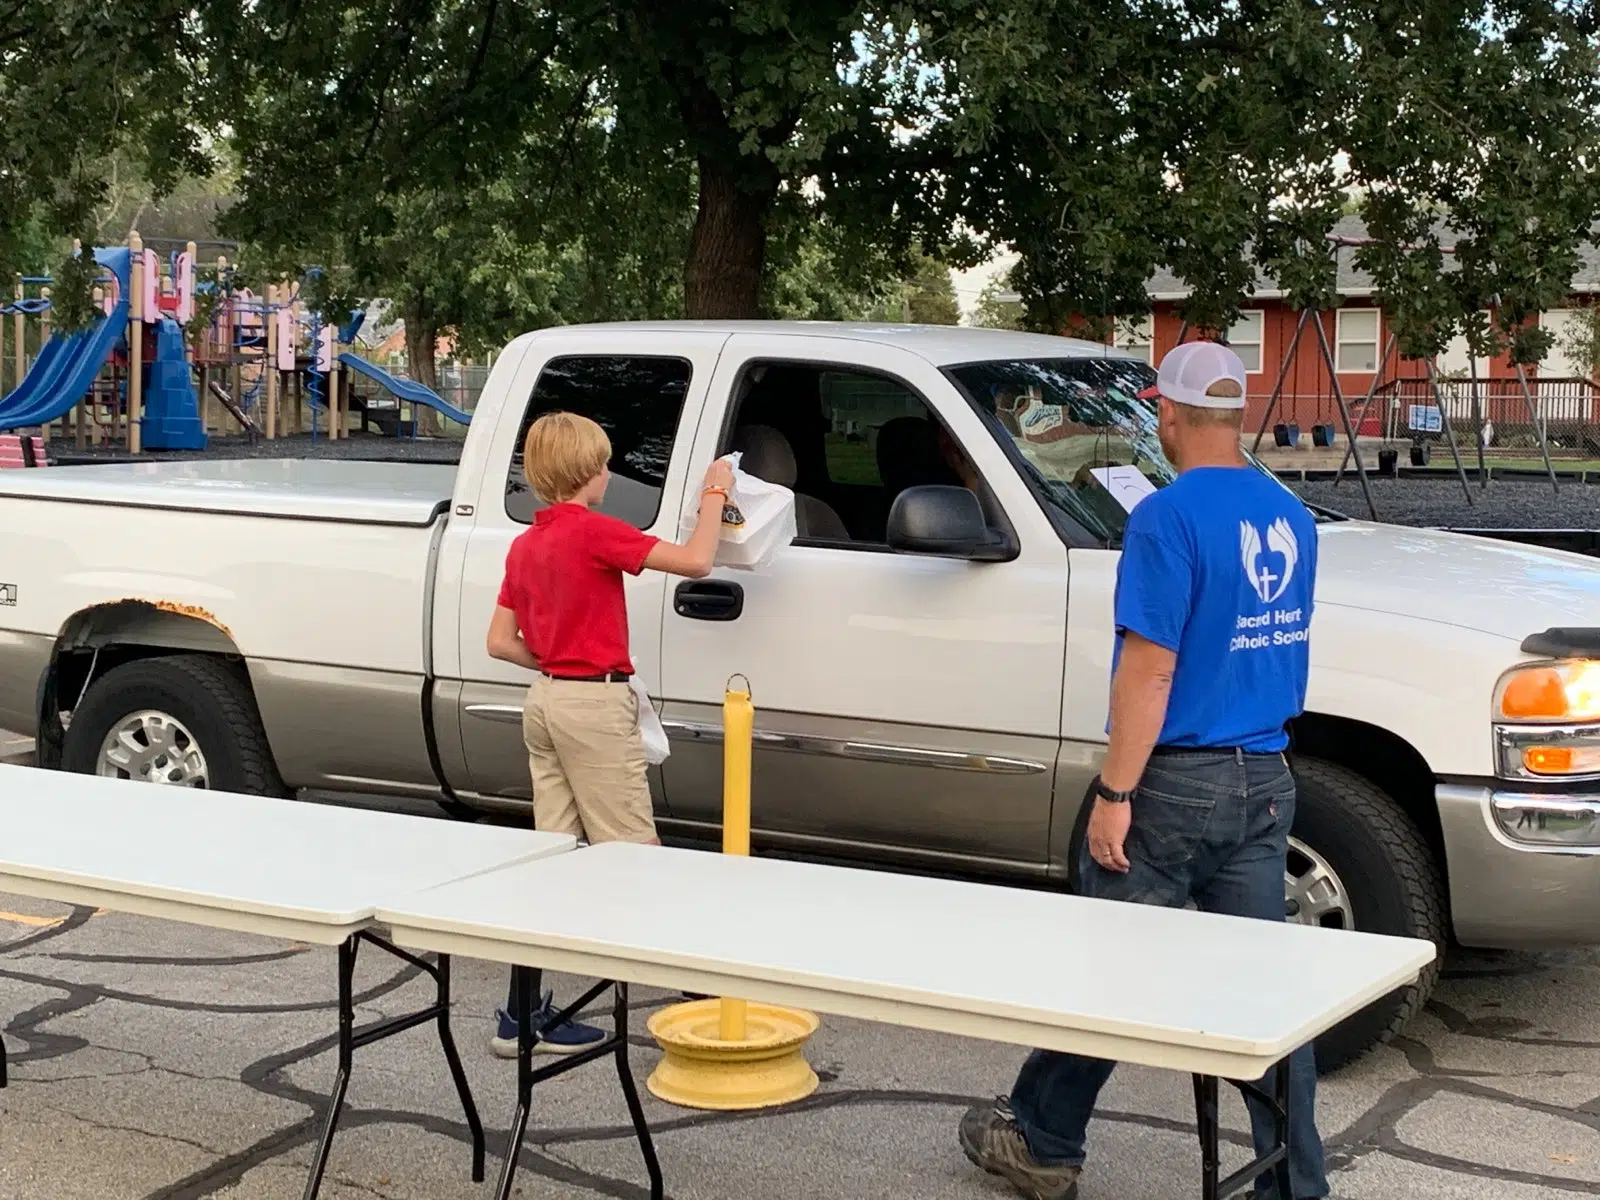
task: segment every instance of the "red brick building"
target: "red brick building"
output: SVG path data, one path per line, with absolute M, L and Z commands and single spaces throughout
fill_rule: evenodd
M 1335 361 L 1339 386 L 1355 410 L 1378 376 L 1378 398 L 1362 425 L 1362 433 L 1380 435 L 1385 418 L 1399 423 L 1402 437 L 1410 405 L 1427 401 L 1424 363 L 1392 356 L 1379 369 L 1389 332 L 1370 277 L 1356 266 L 1354 248 L 1339 249 L 1336 284 L 1341 306 L 1318 314 Z M 1583 310 L 1600 302 L 1600 247 L 1586 245 L 1567 306 L 1541 314 L 1539 319 L 1559 340 L 1540 367 L 1528 372 L 1530 388 L 1554 435 L 1559 427 L 1574 422 L 1600 426 L 1600 387 L 1595 382 L 1592 363 L 1578 363 L 1562 344 L 1570 335 L 1573 322 L 1587 318 Z M 1274 281 L 1262 275 L 1227 339 L 1245 362 L 1249 373 L 1247 429 L 1258 429 L 1299 319 Z M 1297 422 L 1304 432 L 1317 422 L 1339 423 L 1333 388 L 1313 327 L 1307 325 L 1290 368 L 1274 420 Z M 1178 307 L 1189 291 L 1181 280 L 1162 270 L 1148 282 L 1152 313 L 1142 320 L 1120 322 L 1113 342 L 1155 362 L 1176 345 L 1183 325 Z M 1477 362 L 1478 410 L 1488 420 L 1508 427 L 1528 424 L 1527 405 L 1512 364 L 1501 356 Z M 1470 422 L 1474 415 L 1468 350 L 1459 336 L 1438 360 L 1446 409 L 1457 422 Z M 1359 219 L 1345 218 L 1334 231 L 1347 239 L 1366 236 Z

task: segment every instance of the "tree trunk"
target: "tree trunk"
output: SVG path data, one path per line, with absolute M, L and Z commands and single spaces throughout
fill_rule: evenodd
M 403 314 L 404 320 L 408 375 L 414 381 L 436 392 L 438 388 L 436 362 L 438 328 L 432 318 L 432 307 L 426 300 L 419 298 L 406 306 Z M 441 432 L 440 415 L 431 408 L 413 405 L 413 414 L 419 436 L 438 436 Z
M 734 173 L 710 164 L 702 157 L 699 164 L 699 190 L 697 216 L 685 268 L 685 313 L 689 319 L 752 319 L 760 316 L 760 295 L 766 245 L 766 219 L 776 198 L 776 186 L 753 192 L 739 189 Z

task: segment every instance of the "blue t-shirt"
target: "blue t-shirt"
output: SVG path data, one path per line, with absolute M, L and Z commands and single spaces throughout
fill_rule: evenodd
M 1185 471 L 1171 484 L 1140 501 L 1128 518 L 1115 589 L 1116 663 L 1127 630 L 1177 653 L 1175 671 L 1159 745 L 1233 747 L 1270 753 L 1287 747 L 1286 723 L 1303 710 L 1309 667 L 1308 645 L 1317 551 L 1317 526 L 1307 509 L 1281 485 L 1253 468 L 1208 467 Z

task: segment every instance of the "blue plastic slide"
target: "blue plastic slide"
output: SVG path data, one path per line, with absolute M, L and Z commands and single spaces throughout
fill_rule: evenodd
M 128 320 L 127 303 L 122 299 L 109 315 L 102 318 L 89 328 L 68 336 L 53 335 L 31 367 L 21 385 L 0 403 L 0 431 L 38 426 L 64 417 L 87 393 L 124 334 Z
M 471 414 L 453 406 L 432 390 L 414 381 L 398 378 L 366 360 L 350 352 L 343 352 L 337 357 L 340 364 L 375 381 L 402 400 L 434 409 L 449 419 L 463 425 L 470 424 Z

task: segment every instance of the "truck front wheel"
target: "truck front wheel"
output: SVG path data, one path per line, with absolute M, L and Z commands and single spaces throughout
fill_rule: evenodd
M 1294 922 L 1433 941 L 1441 952 L 1414 983 L 1392 992 L 1330 1030 L 1315 1042 L 1319 1070 L 1334 1070 L 1394 1036 L 1426 1002 L 1438 978 L 1447 932 L 1443 884 L 1434 856 L 1417 825 L 1392 798 L 1366 778 L 1333 763 L 1313 758 L 1297 758 L 1294 763 L 1297 786 L 1296 814 L 1286 880 L 1287 916 Z
M 277 796 L 288 794 L 275 766 L 246 675 L 232 664 L 203 655 L 175 655 L 135 660 L 112 669 L 92 683 L 71 717 L 65 738 L 62 766 L 69 771 L 158 784 Z

